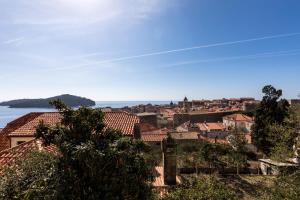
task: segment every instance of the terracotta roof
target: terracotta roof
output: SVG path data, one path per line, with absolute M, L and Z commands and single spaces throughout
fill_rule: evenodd
M 33 136 L 34 133 L 36 129 L 36 126 L 42 121 L 46 124 L 52 126 L 54 126 L 61 121 L 61 115 L 57 112 L 47 112 L 43 113 L 39 113 L 41 114 L 32 120 L 30 121 L 29 121 L 15 130 L 8 134 L 10 136 Z
M 134 129 L 134 125 L 139 122 L 139 121 L 138 117 L 132 114 L 130 114 L 126 112 L 120 112 L 122 111 L 118 112 L 103 112 L 105 113 L 104 118 L 104 123 L 110 128 L 118 129 L 119 130 L 125 135 L 133 135 Z M 61 117 L 60 113 L 56 112 L 50 112 L 46 113 L 40 113 L 34 118 L 30 120 L 29 120 L 24 124 L 16 129 L 12 131 L 7 135 L 12 136 L 33 136 L 35 131 L 36 127 L 40 121 L 42 121 L 46 124 L 53 126 L 60 122 L 61 121 Z
M 155 187 L 160 187 L 165 186 L 164 181 L 164 175 L 163 173 L 164 171 L 162 166 L 156 166 L 153 171 L 154 176 L 154 180 L 152 185 Z
M 139 119 L 136 115 L 126 112 L 120 111 L 116 111 L 114 112 L 104 112 L 105 114 L 104 118 L 104 122 L 107 126 L 111 128 L 120 130 L 121 131 L 123 135 L 133 136 L 134 135 L 134 131 L 135 125 L 139 123 Z
M 28 142 L 23 143 L 13 148 L 8 149 L 9 147 L 9 141 L 7 140 L 8 136 L 33 136 L 35 129 L 36 125 L 42 120 L 46 123 L 50 125 L 54 125 L 60 122 L 61 118 L 60 114 L 56 112 L 50 113 L 31 113 L 24 116 L 15 120 L 9 124 L 4 130 L 6 134 L 5 135 L 1 134 L 1 138 L 3 143 L 8 142 L 2 146 L 7 148 L 0 152 L 0 166 L 7 164 L 18 158 L 22 157 L 31 150 L 44 150 L 52 152 L 56 150 L 56 146 L 52 145 L 45 147 L 42 146 L 40 140 L 34 139 Z M 134 127 L 136 123 L 140 123 L 138 117 L 132 114 L 125 112 L 105 112 L 104 122 L 108 127 L 120 130 L 124 135 L 133 135 L 134 131 Z
M 191 123 L 192 122 L 189 121 L 185 122 L 179 126 L 180 128 L 187 129 L 188 131 L 188 129 L 191 125 Z
M 53 126 L 60 122 L 62 116 L 57 112 L 42 112 L 40 113 L 34 112 L 25 115 L 11 122 L 1 131 L 0 136 L 0 151 L 6 149 L 10 147 L 9 141 L 9 137 L 14 136 L 33 136 L 35 131 L 36 127 L 40 121 L 44 121 L 47 124 Z M 121 111 L 115 112 L 104 112 L 105 114 L 104 118 L 104 122 L 107 126 L 107 127 L 120 130 L 124 135 L 129 136 L 134 136 L 134 128 L 137 123 L 139 123 L 139 119 L 136 115 Z
M 207 131 L 207 128 L 204 123 L 198 123 L 196 124 L 200 130 L 201 131 Z
M 244 121 L 249 122 L 253 121 L 253 118 L 243 114 L 233 114 L 231 115 L 226 116 L 222 119 L 233 121 Z
M 160 142 L 165 138 L 167 138 L 167 134 L 165 133 L 151 134 L 151 133 L 149 134 L 142 134 L 141 136 L 141 140 L 145 142 Z
M 225 130 L 225 127 L 223 123 L 197 123 L 197 125 L 201 131 L 217 130 L 221 130 L 219 131 Z
M 7 126 L 1 131 L 0 136 L 0 151 L 6 149 L 10 147 L 8 135 L 9 134 L 34 119 L 40 115 L 42 114 L 40 113 L 29 113 L 7 124 Z
M 7 165 L 13 162 L 19 158 L 23 158 L 26 154 L 32 150 L 41 151 L 56 152 L 56 148 L 54 145 L 50 145 L 46 147 L 43 146 L 41 141 L 36 139 L 33 139 L 33 140 L 26 142 L 23 143 L 15 147 L 11 148 L 5 150 L 0 152 L 0 166 L 2 167 Z
M 176 140 L 198 140 L 198 133 L 196 132 L 174 132 L 170 133 L 172 138 L 174 138 Z
M 154 180 L 152 184 L 155 187 L 166 187 L 168 186 L 164 184 L 164 171 L 162 166 L 155 166 L 154 170 L 153 168 Z M 180 178 L 177 176 L 176 175 L 176 180 L 177 184 L 180 184 L 181 182 Z

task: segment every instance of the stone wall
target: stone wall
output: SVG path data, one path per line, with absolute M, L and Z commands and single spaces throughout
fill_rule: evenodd
M 214 122 L 222 122 L 224 116 L 230 115 L 239 112 L 237 111 L 228 111 L 226 112 L 222 112 L 204 113 L 183 113 L 175 114 L 174 117 L 174 123 L 175 127 L 180 125 L 188 121 L 191 121 L 191 123 L 195 123 Z
M 156 114 L 144 114 L 140 113 L 142 114 L 138 114 L 139 120 L 140 118 L 140 123 L 143 124 L 150 124 L 154 126 L 154 127 L 158 127 L 158 119 Z

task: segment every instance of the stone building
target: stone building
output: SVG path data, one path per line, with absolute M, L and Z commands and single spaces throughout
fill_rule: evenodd
M 223 117 L 223 121 L 224 125 L 227 129 L 236 129 L 245 133 L 249 133 L 251 132 L 251 128 L 254 123 L 254 118 L 243 114 L 234 114 L 230 115 Z
M 188 121 L 190 121 L 191 123 L 195 123 L 214 122 L 218 122 L 223 121 L 223 117 L 229 115 L 236 113 L 238 112 L 236 111 L 226 111 L 222 112 L 199 112 L 181 113 L 175 113 L 173 117 L 174 121 L 174 126 L 176 127 Z
M 146 112 L 142 113 L 138 113 L 137 115 L 139 118 L 141 124 L 149 124 L 155 127 L 158 127 L 158 121 L 157 114 L 155 113 L 151 113 Z
M 164 181 L 166 185 L 176 185 L 177 183 L 176 179 L 177 171 L 177 159 L 176 142 L 172 137 L 168 136 L 167 138 L 162 141 L 163 162 L 164 176 Z

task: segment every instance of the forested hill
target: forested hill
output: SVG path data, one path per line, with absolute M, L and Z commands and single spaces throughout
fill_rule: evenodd
M 8 106 L 11 108 L 52 108 L 52 106 L 48 103 L 51 101 L 59 99 L 63 101 L 66 105 L 70 107 L 89 106 L 93 106 L 95 105 L 95 101 L 85 98 L 77 96 L 66 94 L 58 96 L 42 99 L 21 99 L 8 101 L 0 103 L 0 106 Z

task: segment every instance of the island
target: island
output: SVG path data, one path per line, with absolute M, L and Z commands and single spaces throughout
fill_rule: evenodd
M 54 108 L 48 103 L 50 102 L 58 99 L 64 102 L 67 106 L 71 107 L 88 106 L 86 107 L 95 106 L 95 101 L 82 97 L 72 95 L 68 94 L 64 94 L 62 95 L 56 96 L 48 98 L 42 99 L 43 98 L 37 99 L 20 99 L 3 102 L 0 103 L 0 106 L 7 106 L 11 108 Z

